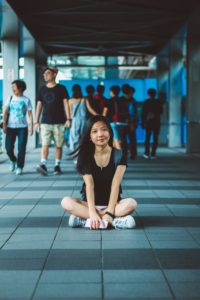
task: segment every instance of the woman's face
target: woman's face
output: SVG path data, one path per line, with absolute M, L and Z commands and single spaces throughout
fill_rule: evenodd
M 13 84 L 12 85 L 12 90 L 14 94 L 14 95 L 18 96 L 22 94 L 21 88 L 20 90 L 15 83 Z
M 100 121 L 99 121 L 95 123 L 94 124 L 91 129 L 90 136 L 92 142 L 97 146 L 104 146 L 108 144 L 110 138 L 110 134 L 109 130 L 107 126 L 104 122 Z

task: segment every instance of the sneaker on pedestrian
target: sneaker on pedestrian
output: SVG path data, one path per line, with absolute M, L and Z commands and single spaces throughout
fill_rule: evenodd
M 22 175 L 23 171 L 23 169 L 18 167 L 16 170 L 16 175 Z
M 149 158 L 153 159 L 157 159 L 156 155 L 151 155 L 151 157 Z
M 43 164 L 41 164 L 36 167 L 37 173 L 38 171 L 41 175 L 46 176 L 48 175 L 48 172 L 46 166 Z
M 56 165 L 54 168 L 54 175 L 58 175 L 62 174 L 62 173 L 61 169 L 59 165 Z
M 10 162 L 9 170 L 12 172 L 14 172 L 16 168 L 16 162 L 14 161 L 15 162 L 11 161 Z
M 79 217 L 74 216 L 76 215 L 71 214 L 69 218 L 69 227 L 74 227 L 72 228 L 77 227 L 85 227 L 86 221 L 86 220 Z
M 143 156 L 145 159 L 149 159 L 149 155 L 145 154 L 143 154 Z
M 136 223 L 134 219 L 131 215 L 128 215 L 124 217 L 115 218 L 112 223 L 113 226 L 117 229 L 131 229 L 135 227 L 136 225 Z

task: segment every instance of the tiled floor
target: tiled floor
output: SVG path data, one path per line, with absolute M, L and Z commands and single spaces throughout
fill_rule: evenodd
M 200 299 L 200 155 L 188 156 L 181 150 L 169 150 L 164 148 L 159 150 L 159 158 L 155 160 L 144 160 L 141 155 L 143 150 L 136 161 L 130 162 L 123 184 L 124 197 L 129 196 L 135 197 L 138 202 L 138 209 L 134 215 L 137 223 L 137 228 L 133 230 L 92 231 L 85 229 L 74 229 L 68 228 L 68 215 L 64 213 L 60 206 L 60 202 L 63 196 L 68 195 L 78 196 L 81 184 L 81 178 L 75 173 L 73 162 L 64 160 L 63 165 L 64 175 L 54 177 L 53 172 L 52 148 L 48 167 L 50 172 L 49 177 L 42 177 L 34 171 L 39 158 L 39 149 L 27 154 L 27 161 L 23 176 L 17 176 L 8 172 L 8 163 L 0 155 L 0 299 L 27 300 L 92 299 L 111 299 L 115 300 L 138 299 L 157 299 L 161 300 L 176 299 L 185 300 Z

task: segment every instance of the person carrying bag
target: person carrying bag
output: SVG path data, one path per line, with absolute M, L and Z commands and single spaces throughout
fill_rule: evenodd
M 3 131 L 6 135 L 5 144 L 6 151 L 8 156 L 10 160 L 10 171 L 12 172 L 16 171 L 16 175 L 20 175 L 23 173 L 23 169 L 25 161 L 26 148 L 28 135 L 28 124 L 26 118 L 27 112 L 29 117 L 30 122 L 30 126 L 29 130 L 31 136 L 33 133 L 33 122 L 32 107 L 30 99 L 23 95 L 24 90 L 26 89 L 26 85 L 24 81 L 20 80 L 14 80 L 12 84 L 13 95 L 6 100 L 4 111 L 2 128 L 3 126 Z M 17 158 L 14 152 L 16 137 L 18 140 L 18 153 Z

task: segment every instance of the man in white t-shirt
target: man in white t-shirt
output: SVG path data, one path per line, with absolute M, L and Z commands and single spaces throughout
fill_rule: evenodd
M 16 171 L 17 176 L 22 174 L 25 161 L 26 148 L 28 135 L 28 125 L 26 117 L 27 112 L 30 120 L 30 124 L 29 131 L 31 136 L 33 133 L 33 122 L 32 107 L 30 99 L 23 95 L 23 93 L 26 89 L 26 85 L 24 81 L 20 80 L 14 80 L 12 84 L 13 95 L 8 98 L 5 104 L 4 110 L 3 123 L 3 130 L 6 135 L 5 145 L 7 153 L 10 159 L 10 171 Z M 17 157 L 15 156 L 14 149 L 16 138 L 18 138 L 18 153 Z

